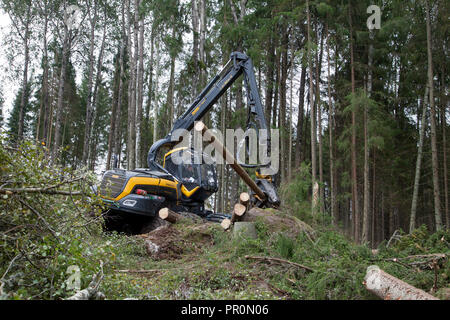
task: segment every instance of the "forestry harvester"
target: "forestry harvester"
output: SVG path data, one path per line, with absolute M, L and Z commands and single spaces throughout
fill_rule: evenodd
M 105 228 L 130 233 L 139 233 L 144 226 L 154 223 L 158 224 L 158 213 L 161 208 L 168 208 L 175 212 L 189 212 L 207 219 L 218 215 L 206 209 L 204 204 L 207 199 L 218 190 L 216 170 L 214 165 L 195 160 L 207 155 L 199 154 L 193 149 L 184 147 L 173 148 L 179 143 L 178 139 L 173 139 L 174 131 L 180 129 L 191 130 L 240 76 L 243 75 L 246 89 L 248 103 L 247 128 L 268 129 L 256 81 L 251 59 L 243 53 L 233 52 L 228 62 L 219 74 L 212 79 L 182 116 L 176 120 L 169 134 L 164 138 L 154 143 L 149 150 L 147 161 L 149 167 L 132 170 L 123 170 L 118 168 L 116 159 L 112 170 L 106 171 L 103 176 L 99 191 L 100 195 L 108 208 L 105 218 Z M 269 164 L 251 165 L 239 163 L 232 166 L 252 189 L 251 200 L 253 205 L 260 207 L 278 207 L 280 202 L 271 175 L 262 175 L 259 168 L 271 166 Z M 241 167 L 256 168 L 256 178 L 253 182 Z M 188 154 L 194 162 L 188 163 L 175 161 L 176 156 L 180 157 L 183 152 Z M 240 171 L 234 168 L 240 166 Z

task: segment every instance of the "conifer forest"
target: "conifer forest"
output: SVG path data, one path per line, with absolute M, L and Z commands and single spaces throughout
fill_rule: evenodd
M 222 0 L 0 0 L 0 299 L 252 299 L 450 299 L 450 230 L 449 197 L 450 141 L 449 58 L 450 2 L 443 0 Z M 151 166 L 151 150 L 176 126 L 199 131 L 190 120 L 216 90 L 224 88 L 201 117 L 205 129 L 246 129 L 252 109 L 271 131 L 277 133 L 278 170 L 269 179 L 248 166 L 215 164 L 213 192 L 201 184 L 194 188 L 168 169 L 167 160 L 179 149 L 163 151 L 164 169 Z M 109 231 L 108 214 L 120 212 L 123 205 L 138 206 L 140 200 L 150 202 L 151 223 L 138 230 L 122 221 Z M 401 293 L 369 288 L 374 276 L 384 285 L 386 274 L 417 291 L 412 298 Z M 225 81 L 220 76 L 237 69 L 236 51 L 251 59 L 253 71 Z M 107 197 L 105 179 L 123 179 L 125 183 L 116 196 Z M 280 203 L 268 205 L 268 183 L 275 189 Z M 173 185 L 174 199 L 157 191 Z M 245 228 L 248 240 L 235 235 L 240 223 Z M 208 86 L 217 74 L 223 86 Z M 158 180 L 156 187 L 146 185 L 145 178 Z

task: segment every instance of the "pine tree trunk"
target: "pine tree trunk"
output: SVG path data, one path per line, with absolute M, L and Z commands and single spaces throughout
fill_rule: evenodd
M 281 130 L 280 169 L 281 171 L 281 182 L 282 184 L 286 182 L 286 134 L 287 136 L 286 127 L 286 101 L 287 103 L 286 94 L 287 88 L 286 88 L 288 73 L 288 37 L 288 33 L 285 26 L 283 28 L 283 35 L 281 52 L 282 58 L 281 68 L 280 89 L 280 99 L 279 122 L 279 127 Z
M 99 86 L 101 82 L 102 76 L 102 72 L 104 53 L 106 38 L 106 28 L 107 24 L 105 19 L 103 30 L 102 40 L 99 54 L 97 62 L 97 72 L 94 86 L 93 95 L 92 107 L 93 111 L 89 136 L 91 140 L 94 135 L 94 129 L 97 116 L 98 106 L 97 104 L 98 100 L 98 96 Z M 89 150 L 88 159 L 90 164 L 89 169 L 94 170 L 93 164 L 94 166 L 96 161 L 94 154 L 96 154 L 95 149 L 96 151 L 96 143 L 89 143 Z M 98 137 L 95 137 L 96 142 L 98 139 Z M 105 17 L 106 20 L 106 14 Z
M 29 27 L 30 21 L 30 16 L 31 6 L 29 6 L 27 12 L 26 20 L 25 24 L 24 41 L 24 64 L 22 84 L 22 88 L 20 106 L 19 114 L 18 137 L 17 141 L 21 141 L 23 137 L 24 133 L 24 127 L 25 109 L 27 102 L 28 104 L 27 97 L 28 78 L 29 56 L 29 45 L 30 31 Z
M 139 0 L 134 0 L 134 11 L 133 32 L 134 56 L 132 53 L 131 44 L 131 25 L 132 21 L 130 9 L 128 16 L 129 51 L 130 62 L 130 78 L 128 95 L 129 103 L 128 107 L 127 148 L 127 157 L 128 169 L 131 170 L 135 169 L 136 165 L 135 153 L 136 135 L 135 129 L 136 123 L 136 72 L 138 56 L 138 12 Z
M 428 0 L 426 0 L 426 12 L 427 20 L 426 24 L 427 34 L 428 68 L 429 96 L 430 107 L 431 115 L 431 138 L 432 160 L 433 185 L 434 195 L 434 200 L 435 222 L 436 230 L 442 229 L 441 203 L 440 196 L 439 173 L 436 134 L 436 114 L 434 102 L 433 75 L 432 52 L 431 25 Z
M 360 237 L 360 212 L 358 194 L 359 196 L 358 189 L 357 171 L 356 156 L 356 110 L 352 110 L 352 126 L 351 151 L 352 173 L 351 175 L 352 179 L 352 208 L 354 227 L 354 238 L 356 243 L 359 243 Z M 350 37 L 350 44 L 351 66 L 351 87 L 352 95 L 355 96 L 355 78 L 354 63 L 353 40 L 353 32 L 351 12 L 349 6 L 348 17 L 349 15 Z
M 423 150 L 423 144 L 426 125 L 427 125 L 426 120 L 426 112 L 428 101 L 427 101 L 429 94 L 429 88 L 427 84 L 424 97 L 422 105 L 422 109 L 421 124 L 419 135 L 419 142 L 417 154 L 415 174 L 413 194 L 412 201 L 410 219 L 409 232 L 412 233 L 416 227 L 416 222 L 417 202 L 418 198 L 419 186 L 421 171 L 421 166 Z
M 309 0 L 306 1 L 307 11 L 307 31 L 308 47 L 307 51 L 309 72 L 309 100 L 311 111 L 310 110 L 311 124 L 311 148 L 312 180 L 312 186 L 313 190 L 317 182 L 317 176 L 316 178 L 317 171 L 316 148 L 316 130 L 315 109 L 313 95 L 314 95 L 313 88 L 313 68 L 311 54 L 311 48 L 312 44 L 311 39 L 311 22 L 309 4 Z M 317 212 L 317 204 L 313 195 L 312 200 L 312 211 L 313 217 Z
M 119 58 L 120 70 L 119 84 L 118 93 L 117 108 L 115 122 L 114 147 L 114 153 L 118 159 L 120 161 L 121 151 L 121 121 L 122 107 L 124 87 L 125 69 L 124 63 L 126 42 L 125 21 L 125 3 L 122 3 L 122 30 L 121 34 L 122 38 Z M 120 162 L 119 163 L 120 168 Z
M 267 123 L 270 127 L 271 121 L 271 113 L 273 97 L 274 82 L 273 79 L 274 72 L 275 56 L 275 50 L 274 41 L 271 36 L 270 42 L 270 46 L 268 50 L 268 56 L 266 78 L 265 102 L 265 115 Z
M 206 84 L 206 57 L 205 52 L 206 30 L 206 7 L 205 0 L 200 0 L 200 6 L 199 10 L 200 20 L 200 35 L 199 52 L 201 64 L 200 75 L 200 85 L 202 89 Z M 209 116 L 209 113 L 206 115 Z
M 158 110 L 159 98 L 158 100 L 159 95 L 158 88 L 159 84 L 160 62 L 160 58 L 159 43 L 158 39 L 155 39 L 156 43 L 155 42 L 156 50 L 156 71 L 155 80 L 154 101 L 154 106 L 153 108 L 154 112 L 153 139 L 153 143 L 157 142 L 158 136 Z
M 369 116 L 368 105 L 366 105 L 364 109 L 364 197 L 363 220 L 363 224 L 362 241 L 366 243 L 369 242 L 370 218 L 370 169 L 369 156 L 370 158 L 369 150 Z M 369 99 L 371 98 L 372 88 L 372 72 L 373 50 L 373 34 L 370 30 L 370 35 L 371 43 L 369 44 L 368 61 L 368 73 L 367 90 L 367 94 Z
M 306 83 L 306 69 L 302 63 L 301 70 L 300 82 L 299 91 L 299 104 L 298 108 L 297 129 L 296 145 L 295 156 L 295 161 L 296 167 L 300 167 L 300 165 L 303 159 L 302 144 L 304 140 L 303 133 L 304 106 L 305 85 Z
M 324 199 L 323 176 L 323 154 L 322 131 L 322 110 L 320 96 L 320 88 L 321 70 L 323 50 L 323 41 L 324 37 L 322 35 L 320 45 L 320 54 L 315 56 L 317 60 L 316 71 L 316 85 L 315 100 L 315 104 L 317 108 L 317 113 L 318 135 L 319 159 L 319 191 L 320 203 L 321 211 L 323 211 L 323 205 L 325 198 Z M 319 36 L 318 31 L 317 33 L 317 39 Z
M 38 136 L 38 138 L 42 137 L 42 141 L 46 142 L 50 130 L 49 125 L 49 115 L 50 111 L 49 100 L 49 90 L 48 86 L 49 78 L 49 74 L 48 51 L 47 35 L 48 25 L 48 18 L 47 7 L 45 7 L 44 20 L 43 43 L 43 68 L 42 91 L 42 95 L 41 97 L 43 105 L 43 112 L 44 120 L 42 134 Z
M 449 214 L 449 203 L 448 196 L 449 198 L 448 189 L 448 181 L 447 160 L 447 156 L 446 129 L 447 124 L 446 119 L 446 115 L 445 108 L 446 104 L 444 103 L 441 109 L 442 134 L 443 138 L 442 145 L 443 159 L 444 191 L 444 196 L 445 210 L 444 215 L 446 218 L 446 225 L 448 229 L 450 227 Z
M 113 141 L 116 129 L 115 124 L 118 101 L 119 90 L 120 72 L 120 61 L 119 63 L 120 55 L 120 48 L 119 53 L 115 62 L 114 72 L 113 95 L 112 105 L 111 108 L 110 127 L 108 139 L 108 147 L 106 163 L 106 171 L 110 170 L 111 166 L 111 160 L 114 147 L 113 148 L 114 143 Z
M 193 99 L 198 95 L 199 91 L 200 76 L 199 59 L 199 33 L 200 35 L 199 26 L 199 12 L 197 0 L 191 0 L 192 8 L 192 17 L 193 39 L 193 62 L 194 68 L 193 81 L 194 95 Z
M 138 75 L 137 79 L 138 85 L 137 112 L 136 121 L 136 167 L 140 168 L 144 165 L 141 162 L 142 158 L 142 129 L 143 107 L 143 93 L 144 71 L 144 64 L 143 60 L 144 56 L 144 18 L 142 17 L 140 21 L 139 30 L 139 56 Z
M 175 65 L 176 59 L 174 54 L 171 58 L 170 69 L 170 74 L 168 91 L 167 96 L 167 115 L 169 127 L 172 127 L 174 115 L 174 95 L 175 69 Z M 175 29 L 174 28 L 173 31 L 173 35 L 175 31 Z
M 64 29 L 64 34 L 63 47 L 61 59 L 61 66 L 59 82 L 58 88 L 58 94 L 56 115 L 55 128 L 54 142 L 52 150 L 52 162 L 55 162 L 59 148 L 61 144 L 61 129 L 63 113 L 64 93 L 64 88 L 66 77 L 66 73 L 67 61 L 69 57 L 70 39 L 70 32 L 67 26 L 65 24 Z
M 274 96 L 272 110 L 272 125 L 273 127 L 277 127 L 277 116 L 279 97 L 279 89 L 280 69 L 280 62 L 281 56 L 279 50 L 276 50 L 275 55 L 276 56 L 275 81 Z
M 92 88 L 94 68 L 94 58 L 95 36 L 95 30 L 97 22 L 97 9 L 94 3 L 94 8 L 88 7 L 90 19 L 90 36 L 89 40 L 90 44 L 89 46 L 88 65 L 88 72 L 87 95 L 86 108 L 85 127 L 83 148 L 82 161 L 83 165 L 87 165 L 87 163 L 89 152 L 90 135 L 91 131 L 93 110 L 92 109 Z M 91 10 L 93 10 L 93 15 L 91 18 Z
M 294 69 L 294 63 L 295 51 L 293 43 L 291 46 L 291 54 L 290 65 L 291 63 L 290 70 L 290 95 L 289 118 L 289 135 L 288 144 L 289 148 L 288 153 L 288 181 L 290 181 L 292 176 L 292 156 L 293 150 L 292 152 L 293 142 L 293 91 Z
M 330 62 L 330 40 L 328 30 L 328 25 L 326 26 L 327 46 L 327 68 L 328 90 L 328 108 L 329 106 L 328 115 L 328 120 L 329 142 L 330 166 L 330 198 L 331 215 L 333 222 L 336 226 L 338 221 L 336 210 L 336 193 L 334 177 L 335 167 L 334 161 L 333 138 L 334 123 L 333 118 L 334 108 L 333 108 L 331 92 L 331 85 Z

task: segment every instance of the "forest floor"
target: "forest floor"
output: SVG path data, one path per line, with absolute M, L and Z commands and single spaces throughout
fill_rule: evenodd
M 0 138 L 0 178 L 8 183 L 0 187 L 0 299 L 65 299 L 89 285 L 94 274 L 103 273 L 98 289 L 109 299 L 362 299 L 376 299 L 363 285 L 367 267 L 375 264 L 388 273 L 414 286 L 448 300 L 450 284 L 450 231 L 429 232 L 424 225 L 409 235 L 398 231 L 395 238 L 381 243 L 376 253 L 367 245 L 357 245 L 330 222 L 328 213 L 311 217 L 308 180 L 300 174 L 281 192 L 284 205 L 279 210 L 265 209 L 253 213 L 258 238 L 250 239 L 233 236 L 233 231 L 224 231 L 220 224 L 187 219 L 143 235 L 131 236 L 103 231 L 101 214 L 104 210 L 101 199 L 88 187 L 98 182 L 96 177 L 88 171 L 48 165 L 47 153 L 28 142 L 17 148 L 3 148 Z M 428 255 L 437 253 L 445 255 L 433 264 Z
M 184 220 L 180 223 L 159 228 L 147 234 L 137 236 L 111 235 L 121 243 L 110 272 L 106 274 L 102 289 L 108 299 L 134 298 L 139 299 L 378 299 L 364 288 L 363 281 L 368 265 L 376 264 L 393 275 L 428 292 L 435 286 L 433 294 L 441 298 L 448 299 L 450 267 L 447 259 L 440 262 L 440 270 L 436 271 L 425 263 L 419 269 L 411 260 L 406 263 L 391 261 L 395 257 L 400 258 L 422 253 L 449 252 L 449 233 L 428 234 L 423 227 L 412 235 L 403 235 L 388 247 L 382 244 L 376 255 L 366 246 L 355 245 L 334 229 L 327 227 L 313 228 L 292 216 L 268 209 L 256 222 L 258 239 L 235 238 L 232 232 L 226 232 L 216 223 L 201 223 Z

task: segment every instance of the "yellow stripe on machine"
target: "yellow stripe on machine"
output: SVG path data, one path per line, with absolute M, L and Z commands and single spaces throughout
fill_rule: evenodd
M 133 189 L 136 185 L 150 185 L 159 186 L 160 182 L 160 179 L 156 178 L 144 177 L 133 177 L 128 180 L 128 181 L 125 188 L 124 189 L 119 196 L 113 200 L 117 201 L 121 199 L 127 195 L 130 194 Z
M 185 196 L 190 197 L 199 189 L 199 186 L 196 187 L 190 191 L 183 185 L 182 184 L 181 189 L 182 192 Z

